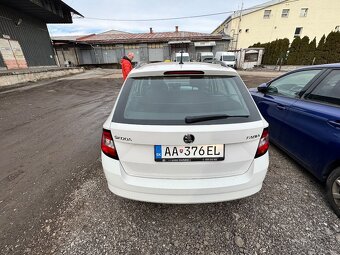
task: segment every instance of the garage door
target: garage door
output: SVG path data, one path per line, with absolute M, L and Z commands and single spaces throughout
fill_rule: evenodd
M 160 62 L 164 61 L 163 52 L 163 48 L 150 48 L 148 49 L 149 53 L 149 62 Z
M 104 63 L 108 64 L 113 63 L 117 63 L 117 59 L 116 52 L 114 49 L 104 49 L 103 51 L 102 49 L 103 59 Z
M 91 51 L 92 50 L 82 50 L 80 51 L 81 59 L 81 64 L 94 64 L 92 60 Z

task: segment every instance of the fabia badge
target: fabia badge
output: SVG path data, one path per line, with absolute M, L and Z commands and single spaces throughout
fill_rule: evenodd
M 188 134 L 184 136 L 183 141 L 188 144 L 189 144 L 194 142 L 195 138 L 192 134 Z

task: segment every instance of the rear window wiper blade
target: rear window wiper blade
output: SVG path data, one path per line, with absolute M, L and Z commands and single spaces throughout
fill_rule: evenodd
M 212 115 L 207 115 L 193 116 L 189 116 L 185 117 L 185 122 L 188 123 L 192 123 L 204 121 L 215 120 L 228 118 L 233 117 L 240 117 L 246 118 L 250 116 L 248 115 L 235 115 L 219 114 L 216 114 Z

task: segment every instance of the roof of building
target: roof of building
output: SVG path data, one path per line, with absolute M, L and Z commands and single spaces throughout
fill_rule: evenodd
M 117 30 L 111 29 L 113 30 L 106 31 L 99 34 L 131 34 L 128 32 Z
M 94 36 L 96 34 L 90 34 L 88 35 L 67 35 L 55 36 L 51 36 L 52 41 L 67 41 L 74 42 L 86 39 L 86 38 Z
M 6 5 L 14 9 L 18 10 L 42 20 L 47 23 L 72 23 L 72 17 L 71 13 L 84 17 L 81 14 L 60 0 L 50 0 L 52 1 L 44 0 L 37 1 L 25 0 L 0 0 L 0 4 Z
M 257 11 L 268 7 L 274 5 L 284 2 L 289 1 L 287 0 L 272 0 L 252 7 L 250 7 L 243 10 L 242 11 L 242 16 L 252 13 Z M 214 33 L 217 29 L 228 21 L 241 16 L 241 11 L 239 10 L 237 11 L 227 17 L 212 33 Z
M 92 43 L 137 43 L 158 42 L 181 41 L 191 40 L 196 41 L 223 40 L 222 35 L 215 35 L 204 33 L 191 32 L 181 31 L 176 32 L 157 32 L 147 33 L 125 34 L 99 34 L 87 37 L 77 41 L 82 41 Z
M 77 41 L 78 38 L 82 38 L 88 36 L 86 35 L 74 35 L 70 36 L 51 36 L 52 41 Z
M 242 11 L 242 16 L 249 14 L 267 7 L 278 4 L 289 0 L 272 0 L 267 2 L 266 2 L 262 4 L 257 5 L 246 9 Z M 237 12 L 232 15 L 232 18 L 238 17 L 240 16 L 240 12 Z

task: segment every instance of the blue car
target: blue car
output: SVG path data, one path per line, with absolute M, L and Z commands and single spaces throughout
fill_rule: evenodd
M 289 155 L 326 185 L 327 193 L 327 197 L 336 214 L 340 217 L 340 64 L 327 64 L 329 65 L 312 66 L 293 71 L 283 75 L 267 83 L 261 85 L 256 89 L 249 89 L 260 111 L 269 124 L 270 140 Z

